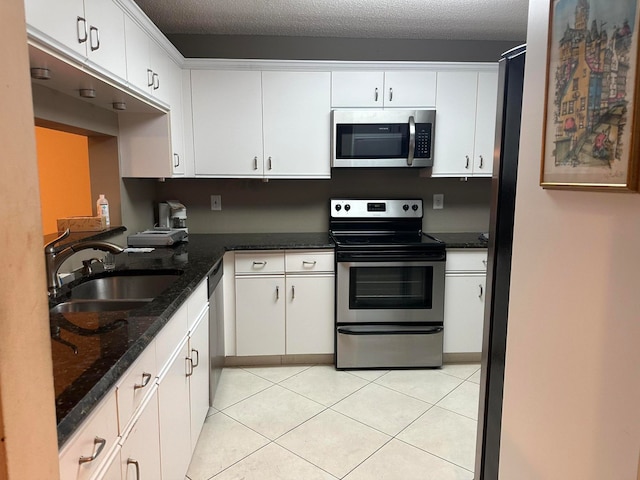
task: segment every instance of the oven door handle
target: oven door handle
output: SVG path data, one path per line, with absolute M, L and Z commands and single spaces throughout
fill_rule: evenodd
M 446 252 L 416 252 L 409 254 L 406 252 L 382 251 L 372 252 L 343 252 L 338 249 L 336 257 L 336 262 L 347 262 L 354 261 L 363 262 L 367 261 L 372 262 L 406 261 L 446 261 Z
M 388 328 L 390 329 L 368 329 L 365 327 L 358 328 L 342 326 L 337 328 L 337 333 L 348 335 L 414 335 L 418 334 L 423 335 L 429 335 L 443 332 L 444 328 L 441 326 L 415 327 L 400 329 Z

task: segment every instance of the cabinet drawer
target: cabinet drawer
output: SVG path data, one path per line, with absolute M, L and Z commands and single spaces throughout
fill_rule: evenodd
M 287 251 L 285 256 L 286 268 L 286 273 L 319 272 L 334 272 L 334 254 L 333 250 L 319 251 L 315 250 L 309 251 L 302 250 L 300 251 Z
M 196 321 L 200 316 L 203 310 L 207 307 L 208 301 L 208 283 L 206 279 L 200 283 L 192 293 L 187 301 L 189 322 L 189 329 L 190 331 Z
M 486 272 L 487 266 L 487 249 L 466 249 L 464 250 L 447 250 L 446 269 L 447 272 L 467 271 L 473 271 Z
M 168 323 L 161 330 L 155 340 L 156 349 L 156 363 L 159 375 L 163 369 L 168 366 L 167 364 L 173 353 L 188 333 L 188 312 L 187 303 L 184 303 L 174 314 Z
M 83 423 L 81 427 L 65 445 L 60 453 L 60 479 L 89 479 L 107 459 L 118 438 L 116 394 L 114 390 L 107 395 Z M 80 457 L 88 458 L 95 455 L 96 459 L 80 463 Z M 101 445 L 104 440 L 104 446 Z
M 253 251 L 249 253 L 236 253 L 235 258 L 235 274 L 280 274 L 284 273 L 284 252 L 280 251 L 273 252 L 269 251 L 262 252 L 258 251 Z
M 154 386 L 157 374 L 155 340 L 145 349 L 133 365 L 126 372 L 116 386 L 118 413 L 118 422 L 120 436 L 124 433 L 134 412 Z

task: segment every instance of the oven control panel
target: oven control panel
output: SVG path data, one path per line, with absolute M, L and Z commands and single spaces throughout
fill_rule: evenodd
M 352 199 L 330 199 L 330 214 L 332 218 L 422 218 L 423 214 L 423 203 L 422 199 L 412 199 L 374 200 Z

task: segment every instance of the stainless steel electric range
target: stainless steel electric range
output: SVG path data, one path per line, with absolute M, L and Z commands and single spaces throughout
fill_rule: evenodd
M 341 369 L 438 367 L 442 365 L 445 267 L 446 252 L 444 243 L 422 232 L 423 206 L 421 199 L 366 200 L 362 199 L 331 199 L 330 204 L 330 233 L 336 245 L 336 368 Z

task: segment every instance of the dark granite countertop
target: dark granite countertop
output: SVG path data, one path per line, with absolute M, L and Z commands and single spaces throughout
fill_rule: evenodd
M 429 235 L 442 241 L 446 244 L 446 248 L 487 248 L 489 243 L 485 240 L 481 239 L 481 232 L 452 232 L 430 233 L 429 231 Z
M 79 312 L 50 315 L 59 446 L 63 444 L 148 345 L 180 306 L 228 250 L 308 249 L 329 248 L 335 246 L 327 233 L 270 233 L 266 234 L 189 234 L 189 242 L 170 248 L 159 248 L 147 253 L 124 253 L 116 256 L 116 274 L 133 274 L 141 272 L 182 272 L 179 278 L 160 296 L 141 308 L 128 311 L 95 313 Z M 69 300 L 69 288 L 83 280 L 77 280 L 64 287 L 60 296 L 50 301 L 50 306 Z M 113 274 L 106 272 L 97 272 L 95 277 Z M 78 354 L 64 341 L 77 346 Z

